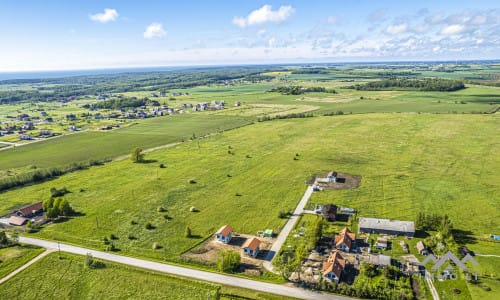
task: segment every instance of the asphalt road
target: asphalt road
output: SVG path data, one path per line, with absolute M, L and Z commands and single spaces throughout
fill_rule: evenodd
M 156 262 L 109 253 L 61 243 L 25 237 L 19 237 L 19 242 L 46 248 L 53 251 L 58 250 L 80 255 L 85 255 L 89 253 L 95 258 L 155 271 L 183 276 L 206 281 L 232 286 L 260 291 L 262 292 L 304 299 L 324 299 L 343 300 L 352 299 L 345 297 L 327 294 L 284 285 L 268 283 L 221 274 L 198 270 Z

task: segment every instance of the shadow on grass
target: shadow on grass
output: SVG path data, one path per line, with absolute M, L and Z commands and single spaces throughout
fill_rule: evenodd
M 152 159 L 147 159 L 143 160 L 139 163 L 146 164 L 154 163 L 158 162 L 158 160 Z
M 478 240 L 474 237 L 472 232 L 468 230 L 454 229 L 453 228 L 452 233 L 454 239 L 459 245 L 472 244 L 476 244 Z

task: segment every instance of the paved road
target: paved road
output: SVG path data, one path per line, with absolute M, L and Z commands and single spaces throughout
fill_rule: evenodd
M 19 237 L 19 242 L 39 246 L 53 251 L 60 249 L 60 251 L 83 255 L 90 253 L 93 257 L 105 260 L 150 270 L 183 276 L 206 281 L 243 288 L 257 290 L 263 292 L 305 299 L 324 299 L 343 300 L 352 299 L 345 297 L 321 293 L 283 285 L 268 283 L 226 275 L 191 269 L 183 267 L 118 255 L 111 253 L 98 251 L 80 247 L 49 241 L 25 237 Z
M 51 249 L 48 249 L 42 253 L 31 260 L 22 266 L 10 273 L 4 277 L 0 279 L 0 284 L 1 284 L 8 280 L 34 263 L 44 257 L 55 250 Z
M 278 253 L 289 234 L 294 227 L 300 216 L 304 212 L 304 208 L 307 203 L 313 192 L 312 186 L 308 186 L 302 198 L 298 204 L 293 214 L 289 219 L 279 234 L 276 240 L 273 244 L 263 264 L 266 269 L 273 272 L 273 267 L 271 262 L 274 257 L 276 253 Z
M 429 272 L 425 271 L 425 275 L 427 283 L 428 283 L 429 287 L 430 290 L 434 300 L 439 300 L 439 295 L 433 284 L 431 276 Z
M 488 257 L 495 257 L 500 258 L 500 255 L 492 255 L 484 254 L 486 255 L 480 254 L 475 254 L 475 256 Z

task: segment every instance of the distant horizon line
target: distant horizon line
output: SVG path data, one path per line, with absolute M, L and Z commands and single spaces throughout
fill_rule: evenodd
M 364 60 L 354 61 L 314 61 L 292 62 L 266 63 L 245 63 L 223 64 L 195 64 L 175 65 L 135 66 L 113 67 L 82 68 L 78 69 L 55 69 L 33 70 L 1 71 L 0 69 L 0 81 L 22 79 L 41 79 L 44 77 L 18 78 L 9 78 L 3 79 L 1 75 L 9 75 L 22 74 L 26 75 L 31 74 L 56 73 L 71 73 L 73 72 L 80 73 L 96 71 L 100 73 L 94 75 L 103 75 L 107 74 L 106 71 L 112 71 L 117 74 L 123 71 L 123 73 L 132 72 L 138 72 L 157 69 L 158 71 L 162 71 L 161 69 L 172 69 L 163 71 L 170 71 L 174 69 L 204 68 L 221 67 L 254 66 L 274 66 L 297 65 L 302 65 L 306 64 L 315 65 L 338 65 L 361 64 L 390 64 L 413 63 L 446 63 L 485 62 L 491 62 L 493 63 L 500 62 L 500 58 L 496 59 L 448 59 L 428 60 L 422 59 L 418 60 L 414 59 L 410 60 L 390 60 L 370 61 Z M 92 75 L 95 74 L 78 74 L 72 75 L 68 74 L 61 77 Z

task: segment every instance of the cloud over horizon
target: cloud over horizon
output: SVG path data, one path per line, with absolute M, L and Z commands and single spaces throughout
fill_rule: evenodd
M 291 6 L 282 6 L 277 10 L 273 11 L 271 5 L 265 5 L 260 8 L 253 11 L 246 17 L 234 17 L 232 23 L 242 28 L 254 25 L 257 25 L 269 22 L 276 23 L 280 23 L 288 19 L 296 10 Z
M 166 36 L 167 32 L 163 29 L 163 25 L 161 23 L 153 22 L 155 23 L 151 23 L 146 29 L 143 34 L 144 38 L 148 39 L 159 38 Z
M 89 17 L 92 21 L 102 23 L 107 23 L 113 21 L 115 21 L 118 17 L 119 15 L 116 9 L 112 9 L 106 8 L 103 13 L 98 13 L 91 15 L 89 15 Z

